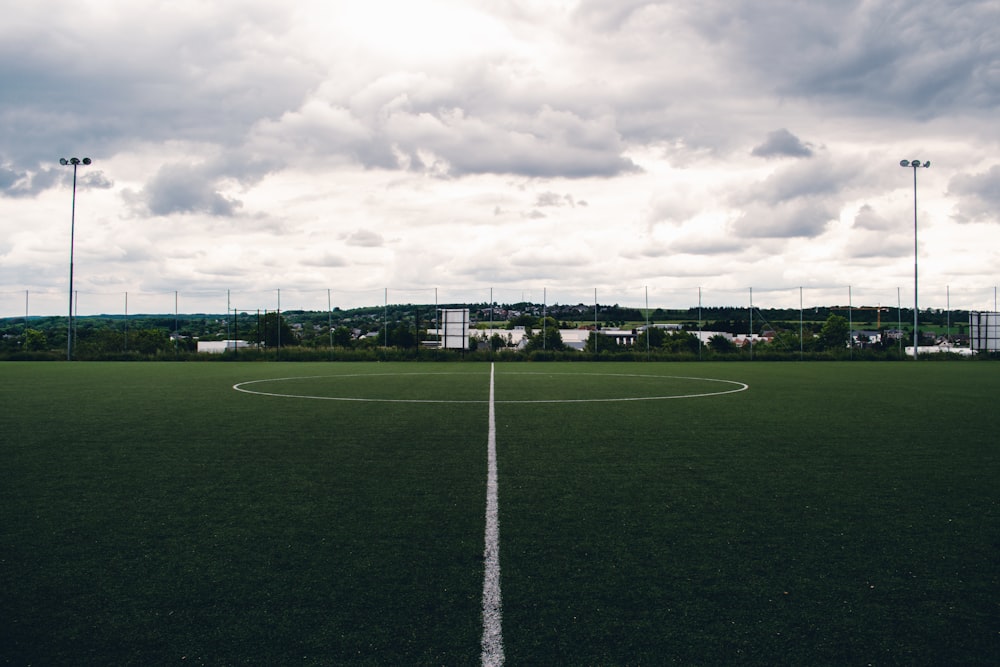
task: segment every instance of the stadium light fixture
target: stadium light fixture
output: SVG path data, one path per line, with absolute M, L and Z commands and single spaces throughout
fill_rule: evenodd
M 913 219 L 914 229 L 914 311 L 913 315 L 914 319 L 913 326 L 913 358 L 916 362 L 918 358 L 919 339 L 918 328 L 918 257 L 917 234 L 917 168 L 930 168 L 930 162 L 925 160 L 922 164 L 920 160 L 904 160 L 899 161 L 900 166 L 912 168 L 913 172 L 913 182 L 914 202 L 913 211 L 914 215 Z
M 73 166 L 73 183 L 71 217 L 71 242 L 69 280 L 69 306 L 67 336 L 67 361 L 72 360 L 73 348 L 73 283 L 75 220 L 75 206 L 77 179 L 77 169 L 79 165 L 90 165 L 93 161 L 88 157 L 81 159 L 74 157 L 67 159 L 62 157 L 59 161 L 62 166 Z

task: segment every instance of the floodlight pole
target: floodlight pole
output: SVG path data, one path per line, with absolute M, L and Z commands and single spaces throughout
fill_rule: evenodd
M 914 293 L 913 356 L 915 362 L 918 358 L 919 337 L 918 330 L 918 261 L 917 228 L 917 169 L 922 167 L 925 168 L 930 168 L 930 162 L 926 161 L 922 163 L 918 160 L 903 160 L 899 163 L 901 167 L 910 167 L 913 171 L 913 197 L 914 203 L 913 210 L 914 232 Z
M 71 215 L 71 246 L 69 272 L 69 303 L 67 333 L 67 361 L 71 361 L 73 352 L 73 293 L 74 255 L 75 225 L 75 204 L 77 184 L 77 168 L 80 164 L 87 165 L 91 164 L 91 159 L 86 157 L 82 159 L 74 157 L 68 159 L 64 158 L 59 159 L 60 164 L 64 166 L 73 165 L 73 181 Z

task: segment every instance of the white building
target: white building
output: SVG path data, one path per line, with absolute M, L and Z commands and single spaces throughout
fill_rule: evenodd
M 238 349 L 246 348 L 250 347 L 250 342 L 243 340 L 223 340 L 219 341 L 197 341 L 197 353 L 221 354 L 227 351 L 234 351 Z

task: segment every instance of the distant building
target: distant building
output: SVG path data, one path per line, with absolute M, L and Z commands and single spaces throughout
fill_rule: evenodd
M 882 339 L 881 333 L 879 331 L 869 330 L 855 330 L 850 332 L 852 345 L 856 347 L 864 347 L 881 343 Z
M 244 348 L 250 347 L 250 342 L 243 340 L 223 340 L 219 341 L 197 341 L 197 353 L 221 354 L 227 351 L 233 351 Z
M 963 356 L 970 356 L 974 355 L 978 352 L 968 347 L 960 347 L 946 344 L 940 345 L 923 345 L 918 347 L 918 353 L 922 355 L 924 354 L 947 353 L 955 354 Z M 906 346 L 904 350 L 905 355 L 913 356 L 913 346 Z

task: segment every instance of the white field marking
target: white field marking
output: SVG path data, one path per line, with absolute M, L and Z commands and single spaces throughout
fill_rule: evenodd
M 486 402 L 482 400 L 426 399 L 395 399 L 348 397 L 333 397 L 258 391 L 244 388 L 248 385 L 270 382 L 333 378 L 354 378 L 392 376 L 457 375 L 470 375 L 466 373 L 379 373 L 377 374 L 354 374 L 315 376 L 298 376 L 278 378 L 271 378 L 248 381 L 235 384 L 232 388 L 237 391 L 249 394 L 287 398 L 294 398 L 318 400 L 367 402 L 402 403 L 461 403 L 480 404 Z
M 714 392 L 657 396 L 606 398 L 509 400 L 489 401 L 493 403 L 514 404 L 547 403 L 588 403 L 650 401 L 709 397 L 742 392 L 749 389 L 749 385 L 738 381 L 710 378 L 640 374 L 581 373 L 538 373 L 537 375 L 560 375 L 575 376 L 580 375 L 688 380 L 721 383 L 735 386 L 735 388 Z M 234 390 L 249 394 L 286 398 L 295 398 L 317 400 L 394 403 L 430 403 L 480 404 L 488 401 L 477 400 L 435 399 L 401 399 L 346 397 L 335 397 L 258 391 L 245 388 L 246 385 L 270 382 L 330 378 L 344 378 L 386 376 L 427 375 L 468 375 L 461 373 L 383 373 L 381 374 L 361 374 L 273 378 L 248 381 L 232 385 Z M 509 375 L 536 375 L 536 373 L 509 373 Z
M 498 667 L 504 664 L 505 657 L 503 649 L 499 549 L 498 488 L 494 388 L 494 367 L 491 363 L 488 418 L 488 469 L 484 557 L 485 565 L 482 605 L 483 627 L 481 660 L 483 667 Z

